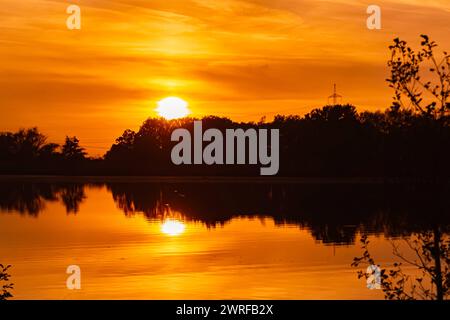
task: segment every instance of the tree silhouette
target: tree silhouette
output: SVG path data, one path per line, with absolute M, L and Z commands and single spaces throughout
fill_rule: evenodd
M 443 117 L 450 111 L 450 103 L 448 100 L 450 96 L 450 54 L 444 51 L 442 59 L 437 58 L 434 50 L 438 46 L 435 42 L 430 40 L 427 35 L 421 35 L 422 40 L 421 45 L 421 49 L 417 52 L 409 46 L 406 41 L 401 40 L 398 38 L 394 39 L 394 44 L 389 47 L 391 51 L 391 58 L 388 64 L 391 70 L 391 74 L 388 80 L 389 86 L 395 90 L 394 103 L 394 107 L 399 108 L 401 107 L 410 108 L 419 113 L 426 116 L 430 116 L 436 119 Z M 425 77 L 432 79 L 434 75 L 437 80 L 424 80 Z M 428 70 L 429 75 L 424 70 Z M 407 106 L 405 100 L 409 102 Z
M 65 142 L 63 146 L 62 147 L 62 155 L 64 159 L 71 161 L 75 161 L 84 160 L 86 155 L 84 148 L 80 147 L 79 143 L 79 139 L 75 136 L 74 137 L 70 137 L 66 136 Z
M 393 268 L 382 268 L 379 264 L 380 272 L 380 284 L 386 299 L 393 300 L 414 300 L 418 299 L 431 300 L 445 300 L 450 294 L 450 240 L 447 233 L 443 232 L 442 227 L 436 226 L 432 230 L 414 234 L 409 238 L 403 238 L 408 248 L 413 252 L 416 258 L 412 259 L 406 257 L 405 253 L 400 252 L 399 246 L 393 242 L 393 253 L 401 261 L 393 263 Z M 357 267 L 364 262 L 370 266 L 377 265 L 369 250 L 369 241 L 367 235 L 363 235 L 361 238 L 362 247 L 364 251 L 362 256 L 354 258 L 352 266 Z M 421 271 L 421 275 L 413 279 L 403 271 L 403 263 L 416 268 Z M 363 271 L 358 271 L 358 278 L 363 278 L 368 279 L 371 275 Z
M 9 132 L 0 134 L 0 159 L 7 160 L 23 161 L 26 160 L 35 160 L 42 156 L 47 157 L 54 155 L 59 145 L 52 143 L 46 144 L 47 139 L 46 136 L 39 132 L 40 131 L 36 128 L 22 129 L 14 133 Z
M 384 158 L 383 162 L 394 172 L 404 172 L 406 159 L 409 163 L 408 174 L 414 176 L 426 176 L 440 179 L 445 174 L 445 181 L 449 178 L 444 169 L 448 160 L 449 118 L 450 104 L 447 100 L 450 96 L 450 56 L 446 51 L 440 62 L 433 51 L 438 45 L 422 34 L 421 49 L 417 52 L 407 45 L 405 41 L 396 38 L 393 45 L 389 47 L 392 55 L 388 63 L 391 73 L 388 85 L 395 90 L 393 106 L 384 115 L 378 114 L 364 113 L 361 118 L 365 124 L 370 123 L 381 133 L 384 151 L 389 151 L 390 158 Z M 400 250 L 398 245 L 393 244 L 393 253 L 402 261 L 395 263 L 391 269 L 381 268 L 380 285 L 387 299 L 425 299 L 442 300 L 447 298 L 450 293 L 450 242 L 447 228 L 435 225 L 428 231 L 417 233 L 411 238 L 404 239 L 408 247 L 415 255 L 416 259 L 410 260 Z M 365 262 L 371 266 L 377 265 L 368 248 L 369 242 L 365 234 L 361 239 L 364 254 L 354 259 L 352 265 L 356 267 Z M 412 281 L 402 268 L 402 262 L 421 270 L 421 275 Z M 358 277 L 367 279 L 370 275 L 359 270 Z M 434 75 L 437 80 L 423 80 L 424 76 L 430 79 Z M 428 69 L 428 75 L 423 69 Z
M 357 112 L 353 105 L 335 105 L 315 109 L 304 116 L 276 116 L 272 122 L 246 123 L 238 123 L 226 118 L 210 116 L 201 118 L 203 129 L 216 128 L 223 132 L 227 129 L 280 129 L 280 176 L 327 177 L 387 177 L 444 180 L 450 177 L 450 169 L 447 164 L 450 160 L 450 149 L 445 147 L 450 144 L 450 116 L 437 118 L 429 117 L 410 109 L 392 107 L 384 112 Z M 171 134 L 175 128 L 183 128 L 193 133 L 193 124 L 196 119 L 190 118 L 168 121 L 160 118 L 146 120 L 138 131 L 127 130 L 116 141 L 102 159 L 89 159 L 76 137 L 67 137 L 60 154 L 56 144 L 46 142 L 44 136 L 34 129 L 24 130 L 14 133 L 4 133 L 0 135 L 0 172 L 4 174 L 61 174 L 84 175 L 201 175 L 250 176 L 259 175 L 258 167 L 249 165 L 220 166 L 216 165 L 176 166 L 172 164 L 170 155 L 172 147 L 177 143 L 171 141 Z
M 8 274 L 8 270 L 11 266 L 12 265 L 7 265 L 5 266 L 1 264 L 0 265 L 0 300 L 5 300 L 9 298 L 14 297 L 13 296 L 10 291 L 14 288 L 14 284 L 13 284 L 9 282 L 10 278 L 10 275 Z

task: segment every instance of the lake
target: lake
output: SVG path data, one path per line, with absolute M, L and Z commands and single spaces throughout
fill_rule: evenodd
M 236 181 L 224 179 L 135 180 L 88 181 L 67 178 L 29 179 L 11 178 L 0 181 L 0 263 L 13 265 L 9 271 L 14 287 L 14 299 L 384 299 L 381 290 L 369 290 L 364 279 L 357 279 L 358 268 L 351 267 L 352 260 L 363 253 L 359 240 L 363 233 L 369 236 L 372 253 L 383 267 L 390 266 L 398 259 L 392 254 L 393 243 L 406 250 L 403 239 L 428 228 L 431 222 L 447 223 L 446 197 L 435 199 L 433 208 L 426 196 L 430 187 L 421 188 L 409 185 L 316 183 L 297 183 L 290 181 Z M 81 290 L 67 290 L 66 285 L 66 268 L 75 264 L 81 268 Z M 412 268 L 406 268 L 412 275 L 418 272 Z

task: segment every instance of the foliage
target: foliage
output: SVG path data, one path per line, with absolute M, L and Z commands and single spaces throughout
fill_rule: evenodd
M 420 114 L 438 119 L 446 115 L 450 110 L 450 103 L 448 100 L 450 96 L 450 54 L 444 51 L 442 59 L 438 59 L 435 53 L 436 43 L 432 41 L 425 35 L 421 35 L 422 40 L 421 45 L 421 49 L 418 51 L 413 50 L 406 42 L 398 38 L 394 39 L 394 44 L 389 47 L 391 51 L 391 58 L 388 64 L 391 70 L 391 74 L 388 80 L 389 86 L 395 90 L 394 103 L 395 108 L 403 107 L 412 109 Z M 405 100 L 410 103 L 405 106 Z
M 10 293 L 10 290 L 12 290 L 14 286 L 12 283 L 9 283 L 10 277 L 9 273 L 8 275 L 8 270 L 11 266 L 12 265 L 7 265 L 5 266 L 1 264 L 0 265 L 0 300 L 5 300 L 14 296 Z
M 400 252 L 398 244 L 393 243 L 393 253 L 400 261 L 394 263 L 392 268 L 383 268 L 379 265 L 381 272 L 381 287 L 387 300 L 414 300 L 418 299 L 429 300 L 443 300 L 448 298 L 450 294 L 450 241 L 448 235 L 442 233 L 439 227 L 435 227 L 432 231 L 417 233 L 404 240 L 410 250 L 414 253 L 415 259 L 407 258 L 405 254 Z M 377 265 L 369 250 L 369 241 L 366 234 L 361 237 L 362 248 L 364 251 L 362 256 L 354 258 L 352 266 L 357 267 L 363 263 L 370 265 Z M 414 279 L 404 271 L 404 264 L 417 268 L 422 274 Z M 364 271 L 359 270 L 358 277 L 367 279 L 370 275 Z
M 62 155 L 64 159 L 71 161 L 84 160 L 86 155 L 84 148 L 82 148 L 79 144 L 79 139 L 76 137 L 70 137 L 66 136 L 65 142 L 63 146 L 62 147 Z
M 217 128 L 223 132 L 227 129 L 248 128 L 280 129 L 280 176 L 385 177 L 409 177 L 431 179 L 445 179 L 450 177 L 450 149 L 444 146 L 450 145 L 450 116 L 445 116 L 438 119 L 429 118 L 411 110 L 391 108 L 383 112 L 357 112 L 353 105 L 335 105 L 315 109 L 303 116 L 276 116 L 272 122 L 246 123 L 237 123 L 229 119 L 210 116 L 202 119 L 203 130 L 210 128 Z M 126 130 L 116 141 L 102 159 L 87 159 L 85 151 L 76 137 L 67 137 L 59 153 L 56 144 L 46 143 L 43 135 L 34 129 L 12 133 L 0 133 L 0 172 L 10 174 L 24 174 L 143 175 L 259 175 L 259 170 L 254 166 L 209 166 L 205 165 L 187 166 L 176 166 L 171 163 L 170 152 L 176 143 L 171 141 L 171 134 L 175 128 L 185 128 L 193 134 L 193 124 L 196 119 L 187 118 L 177 120 L 147 119 L 138 131 Z
M 0 134 L 0 159 L 10 159 L 23 160 L 36 159 L 40 157 L 47 156 L 55 152 L 58 145 L 51 143 L 47 144 L 46 142 L 47 138 L 35 128 L 28 129 L 21 129 L 14 133 L 9 132 Z

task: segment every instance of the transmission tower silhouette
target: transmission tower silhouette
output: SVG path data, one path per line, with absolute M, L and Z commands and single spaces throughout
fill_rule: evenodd
M 341 95 L 337 94 L 337 87 L 335 83 L 334 86 L 334 91 L 332 95 L 328 97 L 328 104 L 330 104 L 330 99 L 332 99 L 333 103 L 333 105 L 337 105 L 339 100 L 342 104 L 342 99 L 343 97 Z

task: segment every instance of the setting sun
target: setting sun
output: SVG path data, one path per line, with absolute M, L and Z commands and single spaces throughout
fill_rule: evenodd
M 188 107 L 188 103 L 182 99 L 175 97 L 168 97 L 163 99 L 158 102 L 158 107 L 156 111 L 158 115 L 168 120 L 186 117 L 190 114 Z

